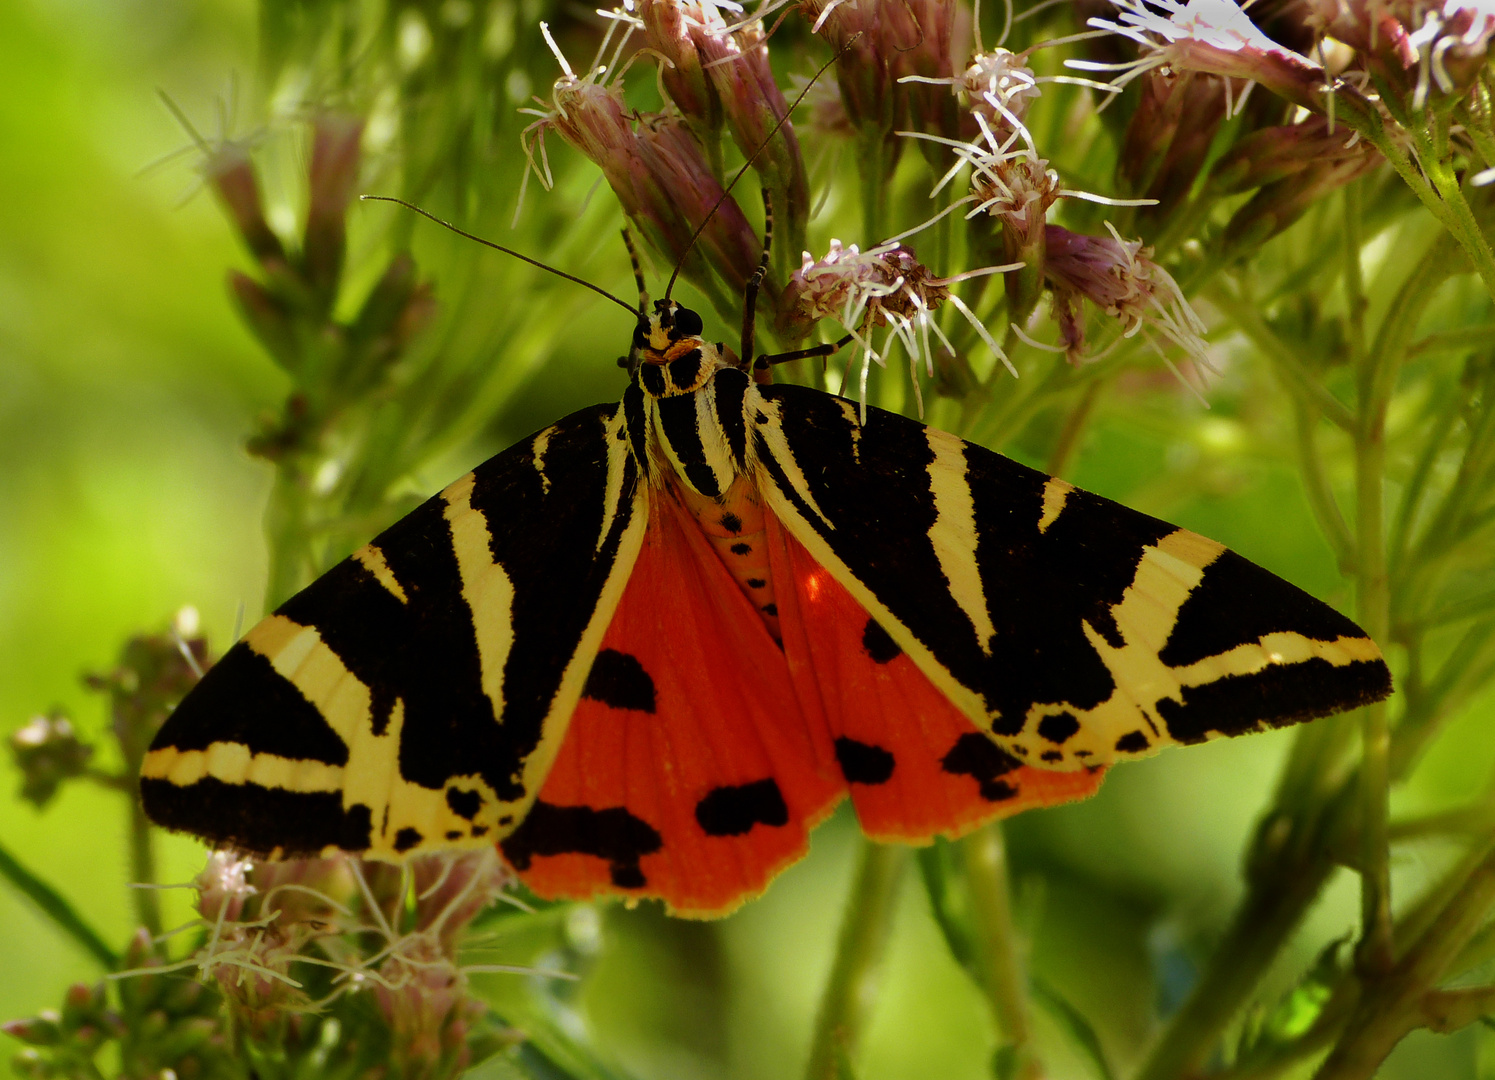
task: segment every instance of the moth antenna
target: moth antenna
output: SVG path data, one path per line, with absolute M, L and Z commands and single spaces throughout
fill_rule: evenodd
M 638 312 L 641 316 L 647 311 L 648 299 L 646 283 L 640 260 L 629 229 L 625 226 L 621 231 L 624 244 L 628 253 L 639 295 L 639 303 Z
M 739 360 L 745 366 L 750 362 L 754 345 L 756 303 L 759 291 L 769 264 L 773 232 L 773 209 L 770 190 L 766 187 L 761 190 L 764 204 L 765 224 L 762 255 L 759 264 L 746 284 L 744 299 L 740 344 Z
M 849 39 L 813 76 L 753 152 L 734 175 L 701 223 L 694 231 L 671 275 L 664 296 L 665 301 L 669 299 L 685 259 L 694 247 L 701 234 L 730 194 L 735 185 L 789 118 L 824 72 L 844 54 L 863 34 L 859 32 Z
M 632 306 L 599 286 L 546 264 L 512 249 L 468 232 L 405 200 L 395 197 L 361 194 L 360 201 L 382 201 L 394 203 L 414 212 L 463 237 L 507 254 L 555 275 L 583 286 L 610 300 L 637 317 L 638 313 Z

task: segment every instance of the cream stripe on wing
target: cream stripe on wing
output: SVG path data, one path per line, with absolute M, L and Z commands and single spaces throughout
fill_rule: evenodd
M 493 707 L 495 721 L 502 723 L 505 702 L 503 685 L 504 671 L 513 643 L 512 615 L 514 586 L 505 569 L 492 559 L 490 530 L 483 514 L 469 504 L 475 480 L 471 473 L 447 487 L 442 495 L 448 505 L 445 513 L 462 582 L 462 595 L 469 608 L 479 654 L 482 686 Z
M 1370 639 L 1362 637 L 1340 637 L 1332 641 L 1315 640 L 1290 630 L 1265 634 L 1259 641 L 1239 645 L 1225 652 L 1173 670 L 1182 687 L 1202 686 L 1227 675 L 1253 674 L 1275 664 L 1294 664 L 1320 658 L 1338 668 L 1356 662 L 1372 662 L 1381 658 L 1380 651 Z
M 929 540 L 950 588 L 950 594 L 970 620 L 983 653 L 990 655 L 991 641 L 995 634 L 976 557 L 977 538 L 974 499 L 968 482 L 964 443 L 955 437 L 933 429 L 926 429 L 929 445 L 934 456 L 928 467 L 929 482 L 937 517 L 929 530 Z
M 353 556 L 358 561 L 368 570 L 382 586 L 402 603 L 408 603 L 407 595 L 389 567 L 381 549 L 371 543 L 356 551 Z
M 1050 477 L 1044 486 L 1042 509 L 1037 531 L 1042 534 L 1057 520 L 1064 507 L 1070 493 L 1075 490 L 1073 486 L 1056 477 Z
M 798 499 L 814 513 L 826 527 L 833 530 L 835 526 L 817 504 L 810 490 L 808 481 L 798 460 L 783 433 L 780 420 L 781 402 L 767 400 L 750 385 L 745 410 L 750 418 L 761 412 L 769 417 L 769 422 L 755 424 L 753 430 L 762 434 L 769 446 L 770 452 Z M 853 429 L 860 438 L 860 427 Z
M 300 792 L 333 792 L 342 790 L 344 768 L 319 762 L 265 753 L 253 754 L 245 744 L 234 742 L 216 742 L 206 750 L 174 751 L 169 754 L 158 751 L 148 755 L 140 773 L 144 779 L 164 779 L 177 787 L 187 787 L 207 777 L 231 784 L 255 783 L 265 787 L 278 788 Z

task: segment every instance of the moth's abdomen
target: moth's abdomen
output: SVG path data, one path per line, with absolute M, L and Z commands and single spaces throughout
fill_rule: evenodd
M 752 604 L 774 639 L 781 640 L 779 617 L 775 593 L 775 583 L 769 561 L 765 517 L 758 488 L 748 477 L 739 477 L 722 498 L 710 499 L 678 486 L 673 490 L 710 542 L 717 556 L 732 576 L 739 589 Z

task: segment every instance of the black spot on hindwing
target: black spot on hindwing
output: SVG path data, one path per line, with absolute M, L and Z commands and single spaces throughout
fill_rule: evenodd
M 862 644 L 869 657 L 879 664 L 888 664 L 903 652 L 901 648 L 874 619 L 869 618 L 864 628 Z
M 609 862 L 612 883 L 617 887 L 634 889 L 643 887 L 647 882 L 639 864 L 642 857 L 660 850 L 663 840 L 656 829 L 621 806 L 598 810 L 583 806 L 559 806 L 536 801 L 517 829 L 501 842 L 500 847 L 506 859 L 519 873 L 528 870 L 534 857 L 573 854 L 597 856 Z
M 1005 752 L 983 734 L 972 732 L 961 736 L 941 760 L 941 768 L 949 774 L 970 776 L 977 781 L 981 797 L 990 802 L 1004 801 L 1017 795 L 1018 789 L 1001 777 L 1021 767 L 1021 762 Z
M 701 799 L 696 806 L 695 816 L 702 829 L 710 836 L 737 836 L 749 832 L 755 824 L 782 826 L 788 823 L 788 810 L 776 781 L 771 777 L 741 785 L 718 787 Z
M 583 690 L 583 696 L 614 708 L 636 710 L 653 714 L 656 709 L 656 689 L 652 679 L 635 656 L 611 649 L 603 649 L 597 654 Z
M 408 826 L 400 829 L 395 837 L 393 846 L 396 852 L 403 853 L 419 845 L 423 839 L 423 835 L 419 830 Z
M 1151 744 L 1147 735 L 1142 730 L 1135 730 L 1125 734 L 1118 738 L 1115 744 L 1115 750 L 1122 753 L 1139 753 L 1148 749 Z
M 836 739 L 834 744 L 836 759 L 847 782 L 874 785 L 883 784 L 892 777 L 896 762 L 893 754 L 882 747 L 841 736 Z

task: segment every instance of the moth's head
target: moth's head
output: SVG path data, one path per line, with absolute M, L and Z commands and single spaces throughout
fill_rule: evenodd
M 653 312 L 640 314 L 633 341 L 635 350 L 646 362 L 663 363 L 682 352 L 679 346 L 683 343 L 687 350 L 699 345 L 704 325 L 700 314 L 669 299 L 655 301 Z

